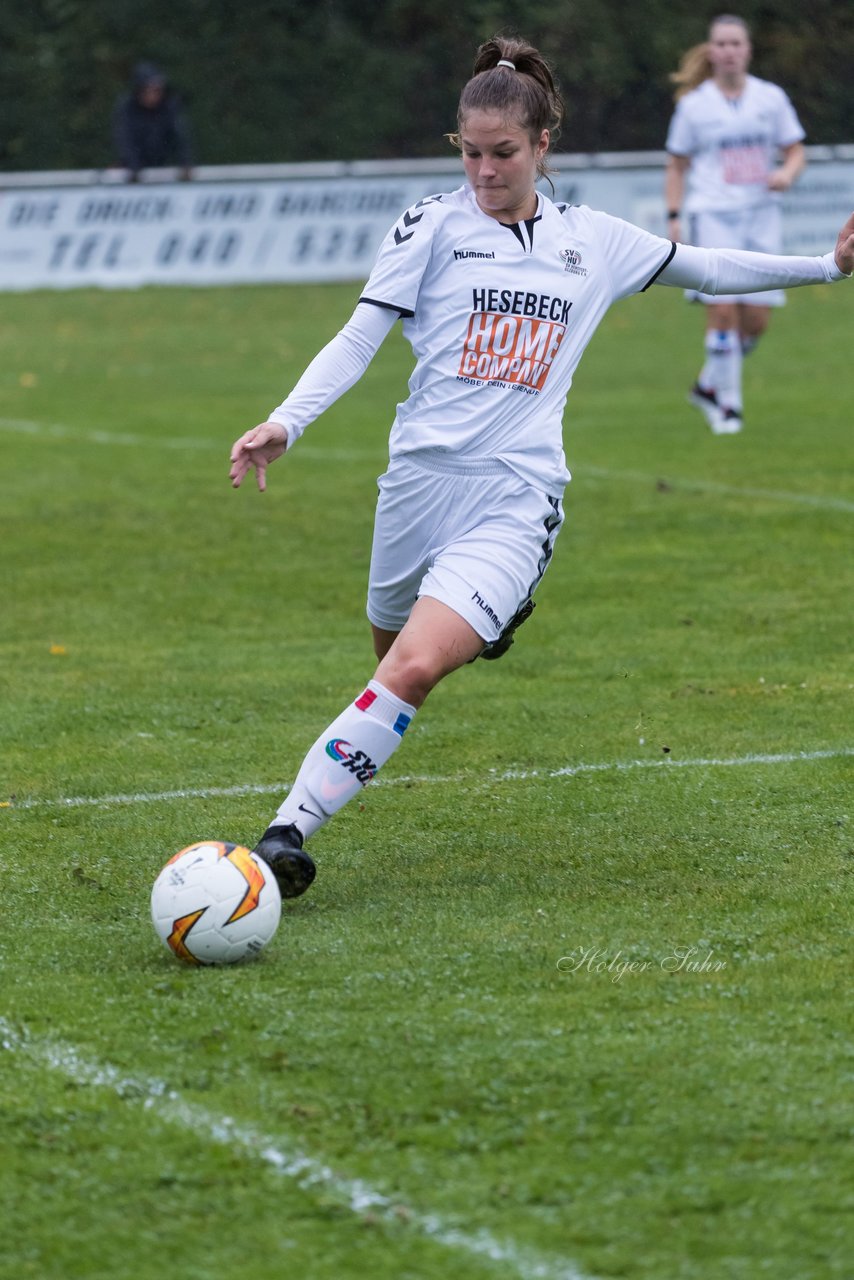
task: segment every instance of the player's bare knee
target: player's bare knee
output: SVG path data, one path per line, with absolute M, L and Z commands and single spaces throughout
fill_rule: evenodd
M 708 307 L 707 325 L 708 329 L 718 331 L 727 331 L 737 327 L 737 307 L 733 304 L 716 304 Z
M 757 340 L 767 331 L 769 318 L 767 313 L 756 314 L 746 309 L 741 319 L 740 330 L 743 337 Z
M 427 655 L 411 654 L 400 666 L 397 675 L 401 688 L 406 692 L 398 692 L 398 696 L 409 702 L 414 706 L 420 706 L 441 677 L 441 673 Z
M 421 706 L 432 689 L 444 674 L 431 655 L 417 651 L 402 649 L 399 645 L 397 650 L 393 649 L 381 662 L 376 673 L 376 678 L 395 695 L 416 708 Z

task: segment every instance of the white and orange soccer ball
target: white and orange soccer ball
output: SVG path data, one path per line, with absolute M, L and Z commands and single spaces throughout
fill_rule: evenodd
M 154 882 L 151 898 L 151 915 L 156 932 L 166 947 L 176 956 L 189 964 L 206 965 L 230 964 L 257 955 L 275 935 L 281 916 L 281 896 L 272 872 L 266 863 L 246 847 L 219 841 L 202 841 L 181 850 L 168 861 Z

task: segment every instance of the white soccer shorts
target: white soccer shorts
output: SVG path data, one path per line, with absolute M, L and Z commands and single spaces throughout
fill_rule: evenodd
M 563 517 L 561 497 L 551 497 L 529 485 L 502 462 L 489 458 L 446 458 L 440 450 L 425 450 L 394 460 L 379 481 L 380 494 L 376 514 L 367 606 L 368 619 L 377 627 L 391 631 L 401 631 L 418 596 L 434 597 L 463 617 L 486 642 L 495 641 L 538 585 L 550 560 Z
M 700 212 L 689 217 L 690 242 L 697 246 L 711 248 L 731 248 L 778 254 L 782 252 L 782 207 L 775 201 L 748 210 L 733 212 Z M 755 306 L 779 307 L 786 304 L 785 291 L 779 290 L 733 295 L 709 295 L 690 290 L 685 295 L 691 300 L 709 304 L 740 303 Z

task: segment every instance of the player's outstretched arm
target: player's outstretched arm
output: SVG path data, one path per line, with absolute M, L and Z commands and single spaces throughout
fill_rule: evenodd
M 854 212 L 839 233 L 835 254 L 836 263 L 840 270 L 847 275 L 851 275 L 854 270 Z
M 231 466 L 229 475 L 233 487 L 238 488 L 248 472 L 254 468 L 259 491 L 263 492 L 266 488 L 266 472 L 268 465 L 280 457 L 286 451 L 288 439 L 286 428 L 279 423 L 267 421 L 244 433 L 233 445 L 230 456 Z

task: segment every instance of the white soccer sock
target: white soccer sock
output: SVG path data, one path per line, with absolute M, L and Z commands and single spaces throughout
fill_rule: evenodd
M 295 824 L 307 840 L 370 781 L 398 747 L 416 709 L 399 698 L 376 680 L 371 680 L 362 694 L 319 737 L 306 756 L 291 790 L 279 808 L 272 825 Z
M 706 361 L 699 376 L 699 383 L 703 388 L 714 390 L 720 408 L 731 408 L 742 411 L 742 355 L 740 335 L 737 330 L 707 330 L 705 338 Z
M 707 330 L 704 339 L 704 349 L 707 356 L 697 379 L 697 384 L 705 390 L 715 390 L 716 371 L 715 366 L 715 356 L 717 348 L 717 332 L 713 330 Z

